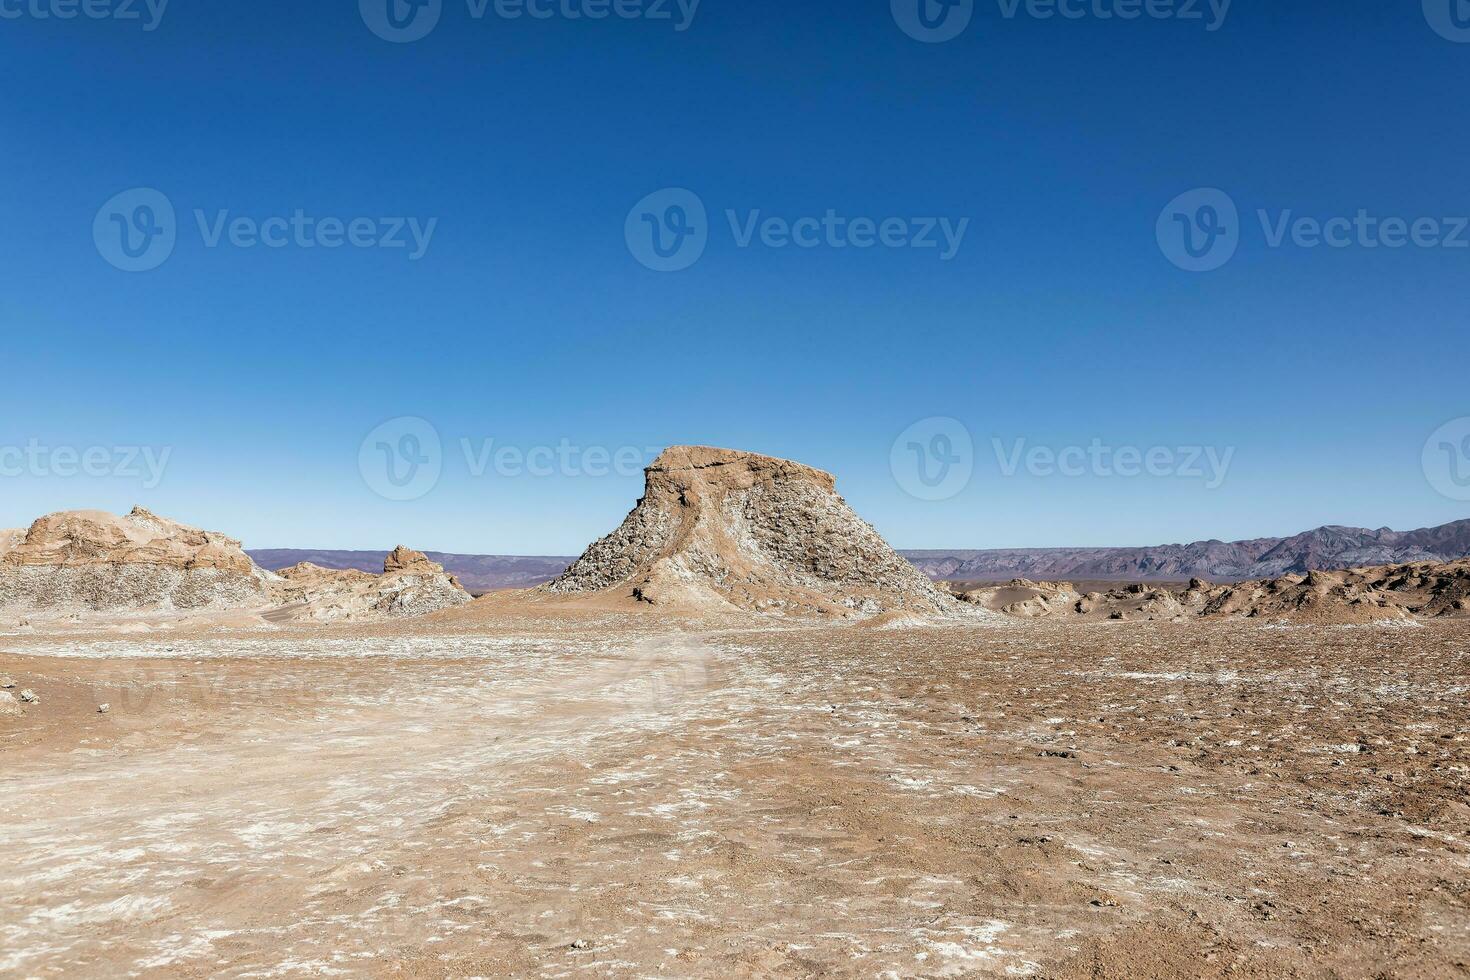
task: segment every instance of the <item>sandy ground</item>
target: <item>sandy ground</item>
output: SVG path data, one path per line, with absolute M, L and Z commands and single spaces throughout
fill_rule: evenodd
M 0 636 L 0 672 L 42 697 L 22 718 L 0 718 L 0 976 L 809 977 L 1446 977 L 1470 974 L 1470 808 L 1467 804 L 1470 626 L 1281 628 L 1235 623 L 975 626 L 922 629 L 721 627 L 610 614 L 510 618 L 448 614 L 400 627 L 226 630 L 162 636 Z

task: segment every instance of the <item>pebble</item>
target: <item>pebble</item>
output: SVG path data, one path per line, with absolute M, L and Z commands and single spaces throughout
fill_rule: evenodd
M 110 709 L 110 704 L 106 703 L 98 704 L 98 713 L 103 714 L 107 713 Z

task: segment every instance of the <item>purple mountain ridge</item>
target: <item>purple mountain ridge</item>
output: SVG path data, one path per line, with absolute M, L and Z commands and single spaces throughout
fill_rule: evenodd
M 1405 532 L 1328 525 L 1285 538 L 1262 538 L 1228 542 L 1213 540 L 1143 547 L 1010 549 L 926 549 L 899 552 L 932 579 L 991 581 L 1015 578 L 1141 581 L 1183 580 L 1193 577 L 1219 581 L 1274 577 L 1283 574 L 1419 561 L 1450 561 L 1470 556 L 1470 519 Z M 472 593 L 530 587 L 553 579 L 576 559 L 572 556 L 502 556 L 427 552 L 428 556 L 458 577 Z M 382 571 L 383 551 L 268 549 L 247 552 L 260 566 L 274 570 L 307 561 L 326 567 Z

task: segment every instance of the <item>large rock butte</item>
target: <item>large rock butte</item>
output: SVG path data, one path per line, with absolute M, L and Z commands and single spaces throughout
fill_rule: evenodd
M 234 538 L 167 520 L 139 507 L 122 517 L 99 511 L 69 511 L 43 516 L 26 530 L 0 531 L 0 605 L 27 609 L 129 610 L 238 608 L 267 605 L 270 598 L 269 576 L 253 563 Z
M 850 615 L 905 611 L 922 614 L 953 613 L 960 604 L 901 557 L 837 495 L 832 475 L 796 462 L 745 452 L 697 446 L 674 446 L 663 452 L 646 471 L 645 493 L 617 530 L 592 545 L 564 574 L 541 588 L 559 594 L 610 592 L 665 606 L 730 606 L 770 613 Z

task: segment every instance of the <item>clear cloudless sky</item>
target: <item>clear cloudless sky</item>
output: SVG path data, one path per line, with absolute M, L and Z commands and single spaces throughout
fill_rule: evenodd
M 172 0 L 154 31 L 121 19 L 36 17 L 53 0 L 0 0 L 0 180 L 0 447 L 151 447 L 171 453 L 158 485 L 120 465 L 96 477 L 28 463 L 0 478 L 0 528 L 55 510 L 135 505 L 244 538 L 247 547 L 416 548 L 489 553 L 570 554 L 615 526 L 639 494 L 641 475 L 475 475 L 460 440 L 520 448 L 717 444 L 795 458 L 835 473 L 845 497 L 898 547 L 1117 545 L 1290 533 L 1324 523 L 1411 528 L 1470 516 L 1427 481 L 1420 454 L 1431 431 L 1470 412 L 1466 349 L 1470 249 L 1268 248 L 1255 212 L 1448 218 L 1470 213 L 1470 48 L 1431 31 L 1419 2 L 1236 0 L 1218 31 L 1199 21 L 1006 18 L 997 0 L 979 0 L 967 31 L 947 43 L 921 44 L 900 30 L 886 0 L 702 0 L 687 31 L 666 20 L 473 17 L 464 0 L 445 0 L 439 25 L 423 40 L 395 45 L 373 35 L 352 0 Z M 740 215 L 969 218 L 961 250 L 738 247 L 724 213 Z M 263 220 L 299 210 L 312 217 L 438 219 L 428 251 L 414 262 L 399 248 L 206 247 L 193 211 Z M 1220 487 L 1189 476 L 1005 475 L 994 440 L 1006 446 L 1208 446 L 1235 451 Z M 1161 253 L 1154 223 L 1172 197 L 1200 186 L 1223 189 L 1241 209 L 1239 253 L 1218 271 L 1183 272 Z M 663 274 L 639 264 L 624 239 L 625 217 L 643 196 L 670 186 L 691 189 L 709 210 L 709 248 L 690 269 Z M 93 220 L 112 195 L 138 186 L 160 190 L 177 210 L 177 247 L 158 269 L 130 274 L 107 263 L 93 241 Z M 442 475 L 431 491 L 409 502 L 384 499 L 360 473 L 358 448 L 374 426 L 402 415 L 426 418 L 442 438 Z M 895 437 L 930 416 L 959 419 L 975 440 L 974 478 L 938 502 L 909 495 L 889 467 Z

